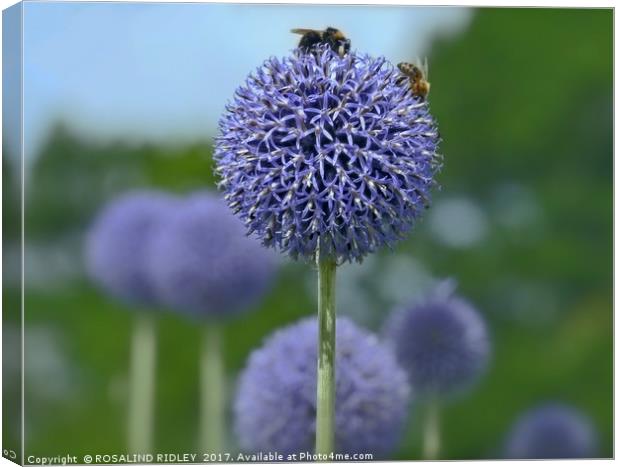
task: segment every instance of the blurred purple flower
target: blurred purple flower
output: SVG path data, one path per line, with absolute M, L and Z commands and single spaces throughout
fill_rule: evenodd
M 275 259 L 272 253 L 263 249 L 258 242 L 245 236 L 243 224 L 231 214 L 225 203 L 214 194 L 203 192 L 192 195 L 180 204 L 150 243 L 148 261 L 150 275 L 156 290 L 164 303 L 174 309 L 201 317 L 222 317 L 246 311 L 264 295 L 273 281 L 276 269 Z
M 407 233 L 428 204 L 440 158 L 437 153 L 439 135 L 427 103 L 413 96 L 399 72 L 384 59 L 351 53 L 342 58 L 327 47 L 312 54 L 296 53 L 283 59 L 269 58 L 238 90 L 220 121 L 220 135 L 216 140 L 215 160 L 229 206 L 243 219 L 250 233 L 256 232 L 266 246 L 273 246 L 297 258 L 313 260 L 320 240 L 325 254 L 335 257 L 339 262 L 357 260 L 381 246 L 393 244 Z
M 451 281 L 444 281 L 426 300 L 411 307 L 394 312 L 388 321 L 385 332 L 388 341 L 393 345 L 398 361 L 408 372 L 410 381 L 417 394 L 432 397 L 450 396 L 467 388 L 478 379 L 486 368 L 490 354 L 490 344 L 486 326 L 480 314 L 465 300 L 452 294 L 456 285 Z
M 527 459 L 591 458 L 596 456 L 597 448 L 597 436 L 590 420 L 580 412 L 573 408 L 559 403 L 551 403 L 534 408 L 528 411 L 519 418 L 513 427 L 508 438 L 505 449 L 506 458 Z
M 315 318 L 309 318 L 278 331 L 268 338 L 262 348 L 254 351 L 240 377 L 240 383 L 234 407 L 236 429 L 243 448 L 252 451 L 276 451 L 284 453 L 314 452 L 316 396 L 317 323 Z M 399 439 L 406 417 L 410 391 L 406 375 L 398 365 L 391 352 L 378 341 L 376 337 L 344 317 L 337 320 L 336 373 L 336 448 L 337 452 L 387 454 L 394 448 Z
M 109 294 L 122 300 L 142 306 L 151 306 L 157 304 L 157 298 L 149 281 L 146 266 L 146 254 L 147 246 L 154 233 L 161 227 L 176 205 L 176 199 L 164 193 L 153 191 L 134 191 L 123 195 L 112 201 L 102 209 L 87 234 L 85 249 L 86 269 L 94 281 Z

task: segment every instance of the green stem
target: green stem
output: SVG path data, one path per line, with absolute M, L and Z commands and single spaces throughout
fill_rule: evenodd
M 435 460 L 439 459 L 440 449 L 440 411 L 439 402 L 432 400 L 427 403 L 423 432 L 423 458 L 429 460 Z
M 224 446 L 224 433 L 225 425 L 224 416 L 225 394 L 224 381 L 225 377 L 222 356 L 222 345 L 220 329 L 212 324 L 207 324 L 204 329 L 200 355 L 201 415 L 200 421 L 201 431 L 201 442 L 205 453 L 222 453 Z
M 318 341 L 317 386 L 316 450 L 316 454 L 331 454 L 334 450 L 335 428 L 335 339 L 336 327 L 335 292 L 336 262 L 330 258 L 322 258 L 319 253 L 317 257 L 318 269 L 318 324 L 319 328 Z
M 131 453 L 151 453 L 153 433 L 153 414 L 156 358 L 156 332 L 155 319 L 146 312 L 136 315 L 131 344 L 128 421 L 128 448 Z

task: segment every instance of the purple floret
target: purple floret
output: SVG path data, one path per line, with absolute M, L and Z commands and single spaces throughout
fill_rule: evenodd
M 569 406 L 557 403 L 550 403 L 532 409 L 521 416 L 512 428 L 505 447 L 505 454 L 506 458 L 525 459 L 591 458 L 597 456 L 597 437 L 591 421 L 579 411 Z
M 202 192 L 189 197 L 180 204 L 150 244 L 149 259 L 149 269 L 153 283 L 162 301 L 171 308 L 199 317 L 215 318 L 234 315 L 252 309 L 270 288 L 276 271 L 276 264 L 274 254 L 262 248 L 258 241 L 245 236 L 243 224 L 231 214 L 224 201 L 212 193 Z
M 409 374 L 409 379 L 416 393 L 425 397 L 440 397 L 449 396 L 466 389 L 477 381 L 487 367 L 490 355 L 490 342 L 486 326 L 481 315 L 465 300 L 453 294 L 454 284 L 446 282 L 439 287 L 424 301 L 393 313 L 386 326 L 386 336 L 388 341 L 394 348 L 398 361 Z
M 309 318 L 278 331 L 268 338 L 262 348 L 254 351 L 241 375 L 234 408 L 235 428 L 243 448 L 251 452 L 276 452 L 285 453 L 314 452 L 316 404 L 317 324 L 315 318 Z M 371 453 L 382 457 L 394 449 L 401 435 L 406 418 L 410 391 L 406 375 L 398 365 L 392 353 L 372 334 L 358 327 L 345 317 L 337 320 L 336 355 L 336 451 L 344 453 Z
M 86 241 L 85 252 L 86 269 L 93 280 L 110 295 L 127 302 L 141 306 L 152 306 L 157 304 L 158 300 L 150 282 L 146 268 L 146 252 L 148 243 L 154 234 L 167 219 L 176 205 L 176 199 L 164 193 L 153 191 L 134 191 L 126 194 L 114 200 L 104 207 L 89 230 Z
M 390 246 L 405 236 L 428 205 L 440 158 L 437 153 L 439 134 L 426 102 L 413 95 L 399 71 L 384 59 L 351 53 L 342 58 L 326 47 L 317 54 L 296 53 L 283 59 L 272 58 L 266 61 L 237 90 L 220 121 L 220 134 L 216 140 L 215 160 L 229 206 L 244 221 L 249 232 L 255 232 L 265 245 L 287 252 L 294 258 L 313 260 L 319 243 L 324 253 L 342 261 L 362 260 L 365 255 L 384 245 Z

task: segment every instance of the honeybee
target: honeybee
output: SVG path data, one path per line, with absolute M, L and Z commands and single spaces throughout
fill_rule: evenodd
M 409 80 L 411 91 L 414 96 L 419 96 L 423 102 L 429 94 L 431 85 L 428 79 L 428 63 L 426 58 L 423 63 L 419 60 L 414 64 L 402 62 L 397 65 L 399 69 Z
M 318 45 L 325 44 L 329 45 L 331 49 L 342 57 L 350 51 L 350 40 L 338 29 L 331 27 L 327 27 L 324 31 L 301 28 L 297 28 L 290 30 L 293 33 L 302 35 L 298 45 L 299 48 L 306 52 L 310 52 L 312 48 L 316 47 Z

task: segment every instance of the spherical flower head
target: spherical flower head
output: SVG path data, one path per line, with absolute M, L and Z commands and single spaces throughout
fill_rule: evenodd
M 261 348 L 253 352 L 241 376 L 234 406 L 235 427 L 243 448 L 252 452 L 267 451 L 286 453 L 314 452 L 316 404 L 317 319 L 306 319 L 274 333 Z M 335 421 L 336 451 L 351 453 L 373 453 L 378 456 L 387 454 L 395 447 L 404 425 L 410 391 L 406 375 L 398 365 L 392 353 L 372 334 L 358 327 L 348 319 L 339 318 L 336 327 L 336 405 Z
M 266 246 L 273 246 L 297 258 L 313 260 L 319 245 L 323 255 L 342 261 L 361 260 L 367 254 L 384 245 L 390 246 L 403 237 L 428 205 L 439 161 L 436 152 L 439 140 L 438 132 L 426 102 L 413 94 L 403 75 L 383 58 L 376 58 L 352 52 L 342 57 L 325 46 L 308 55 L 299 51 L 283 59 L 272 58 L 264 62 L 236 92 L 220 121 L 220 134 L 216 141 L 215 157 L 222 186 L 231 209 L 242 218 L 250 232 L 255 232 Z
M 417 394 L 424 397 L 448 397 L 464 390 L 476 381 L 486 369 L 490 354 L 490 344 L 486 326 L 481 316 L 468 302 L 454 294 L 455 283 L 445 282 L 439 286 L 423 302 L 395 312 L 390 318 L 386 326 L 386 337 L 393 347 L 398 360 L 408 373 L 412 385 Z
M 276 265 L 274 256 L 256 241 L 245 236 L 243 224 L 231 214 L 223 200 L 211 193 L 201 192 L 189 197 L 181 203 L 149 245 L 148 268 L 153 283 L 163 303 L 174 309 L 196 317 L 209 318 L 221 318 L 252 309 L 269 289 L 275 275 Z
M 146 269 L 146 257 L 147 245 L 154 234 L 166 221 L 176 205 L 176 199 L 164 193 L 144 190 L 130 192 L 112 201 L 102 209 L 87 234 L 85 249 L 86 270 L 98 285 L 112 296 L 135 305 L 144 306 L 157 305 L 158 301 Z
M 521 416 L 512 428 L 505 447 L 506 458 L 527 459 L 587 458 L 596 456 L 597 448 L 597 436 L 590 420 L 576 409 L 559 403 L 550 403 L 532 409 Z

